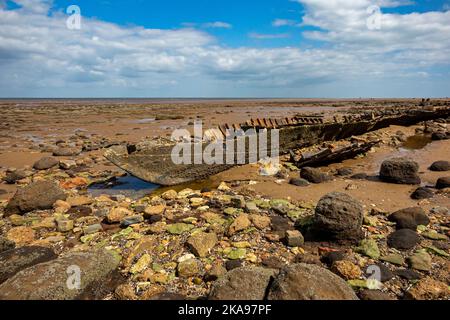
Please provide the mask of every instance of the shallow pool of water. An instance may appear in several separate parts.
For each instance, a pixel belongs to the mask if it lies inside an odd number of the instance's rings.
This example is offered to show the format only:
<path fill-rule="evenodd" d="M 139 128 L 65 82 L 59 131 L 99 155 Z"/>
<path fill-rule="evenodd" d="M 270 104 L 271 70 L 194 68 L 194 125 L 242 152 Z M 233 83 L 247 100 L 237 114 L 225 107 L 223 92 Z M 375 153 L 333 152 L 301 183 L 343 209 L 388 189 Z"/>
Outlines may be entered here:
<path fill-rule="evenodd" d="M 141 198 L 146 196 L 152 193 L 156 190 L 160 188 L 160 186 L 155 184 L 149 183 L 137 178 L 130 175 L 125 176 L 111 179 L 105 182 L 93 184 L 88 188 L 88 192 L 95 197 L 102 194 L 113 195 L 123 195 L 130 198 L 135 199 Z"/>
<path fill-rule="evenodd" d="M 407 138 L 407 139 L 403 144 L 401 148 L 408 150 L 418 150 L 422 149 L 432 142 L 432 140 L 430 136 L 422 135 L 415 135 Z"/>

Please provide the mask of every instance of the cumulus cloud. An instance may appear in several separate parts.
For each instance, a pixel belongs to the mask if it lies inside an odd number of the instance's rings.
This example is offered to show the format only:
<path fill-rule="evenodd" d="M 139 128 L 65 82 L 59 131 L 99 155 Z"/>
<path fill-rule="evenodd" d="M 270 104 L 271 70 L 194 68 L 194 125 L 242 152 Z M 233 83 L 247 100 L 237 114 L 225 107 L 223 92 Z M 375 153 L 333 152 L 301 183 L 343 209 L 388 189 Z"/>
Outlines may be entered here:
<path fill-rule="evenodd" d="M 83 18 L 81 30 L 66 29 L 67 14 L 52 10 L 52 1 L 17 0 L 20 9 L 8 10 L 0 6 L 0 96 L 154 96 L 189 96 L 284 95 L 297 96 L 382 95 L 401 79 L 402 83 L 417 83 L 417 79 L 434 79 L 436 75 L 434 68 L 450 67 L 450 45 L 448 38 L 450 23 L 450 12 L 435 12 L 404 14 L 382 14 L 380 30 L 367 29 L 367 8 L 375 1 L 363 0 L 298 0 L 306 7 L 301 26 L 313 26 L 316 31 L 303 31 L 306 38 L 323 43 L 319 46 L 278 48 L 229 47 L 222 45 L 211 35 L 204 30 L 206 24 L 190 25 L 180 29 L 150 29 L 137 26 L 127 27 L 90 18 Z M 264 40 L 289 37 L 289 33 L 267 34 L 257 32 L 249 34 L 250 38 Z M 405 1 L 380 0 L 374 2 L 382 8 L 409 4 Z M 444 80 L 434 87 L 441 88 L 438 94 L 442 95 L 449 80 L 443 68 Z M 207 24 L 211 28 L 232 28 L 226 22 L 214 22 Z M 381 84 L 377 90 L 365 87 L 375 83 Z M 281 20 L 273 24 L 280 26 L 287 24 Z M 407 88 L 405 92 L 418 92 Z"/>
<path fill-rule="evenodd" d="M 231 29 L 232 27 L 233 26 L 229 23 L 224 22 L 220 21 L 215 21 L 217 22 L 213 22 L 205 23 L 204 22 L 203 27 L 208 28 L 220 28 Z"/>
<path fill-rule="evenodd" d="M 290 26 L 294 26 L 298 23 L 296 21 L 287 19 L 276 19 L 272 22 L 272 26 L 277 27 Z"/>

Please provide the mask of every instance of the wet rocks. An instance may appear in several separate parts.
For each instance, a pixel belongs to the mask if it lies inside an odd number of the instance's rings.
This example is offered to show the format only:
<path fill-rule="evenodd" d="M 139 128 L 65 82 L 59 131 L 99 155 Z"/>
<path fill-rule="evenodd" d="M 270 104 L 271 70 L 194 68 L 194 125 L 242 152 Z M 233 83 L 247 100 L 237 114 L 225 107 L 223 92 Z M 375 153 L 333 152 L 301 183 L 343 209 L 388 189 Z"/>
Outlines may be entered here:
<path fill-rule="evenodd" d="M 380 179 L 386 182 L 398 184 L 420 184 L 421 180 L 418 174 L 419 166 L 416 162 L 406 158 L 395 158 L 393 159 L 386 160 L 381 164 L 380 175 Z"/>
<path fill-rule="evenodd" d="M 312 228 L 313 232 L 320 237 L 339 240 L 351 240 L 360 239 L 362 236 L 363 208 L 360 202 L 348 195 L 343 193 L 336 192 L 325 195 L 321 198 L 316 208 Z"/>
<path fill-rule="evenodd" d="M 420 200 L 432 198 L 434 197 L 434 193 L 432 189 L 425 187 L 419 187 L 411 194 L 411 198 L 415 200 Z"/>
<path fill-rule="evenodd" d="M 436 187 L 437 189 L 441 189 L 450 188 L 450 177 L 441 177 L 443 178 L 439 178 L 436 183 Z"/>
<path fill-rule="evenodd" d="M 58 165 L 58 160 L 52 157 L 44 157 L 34 163 L 33 168 L 37 170 L 45 170 L 49 169 Z"/>
<path fill-rule="evenodd" d="M 401 229 L 394 232 L 388 236 L 387 241 L 389 247 L 395 248 L 401 250 L 407 250 L 411 249 L 415 246 L 420 242 L 420 238 L 417 233 L 412 230 L 408 229 Z"/>
<path fill-rule="evenodd" d="M 420 207 L 412 207 L 410 208 L 406 208 L 395 212 L 388 217 L 389 221 L 395 222 L 398 229 L 407 229 L 416 230 L 418 225 L 428 225 L 430 222 L 430 220 L 423 209 Z"/>
<path fill-rule="evenodd" d="M 298 178 L 292 178 L 289 180 L 289 184 L 296 186 L 303 187 L 310 185 L 310 184 L 306 179 Z"/>
<path fill-rule="evenodd" d="M 187 244 L 191 251 L 197 256 L 202 258 L 207 256 L 212 248 L 216 245 L 217 241 L 218 241 L 216 233 L 210 233 L 200 232 L 193 235 L 187 240 Z"/>
<path fill-rule="evenodd" d="M 57 200 L 65 200 L 67 196 L 56 184 L 50 181 L 38 181 L 18 190 L 17 191 L 5 209 L 5 212 L 7 216 L 14 214 L 23 214 L 35 210 L 40 210 L 51 209 Z"/>
<path fill-rule="evenodd" d="M 7 173 L 5 177 L 3 179 L 6 183 L 11 184 L 13 184 L 20 180 L 24 179 L 32 175 L 32 172 L 28 170 L 26 170 L 19 169 Z"/>
<path fill-rule="evenodd" d="M 450 171 L 450 162 L 448 161 L 436 161 L 431 165 L 429 169 L 432 171 L 442 172 L 443 171 Z"/>
<path fill-rule="evenodd" d="M 29 246 L 10 250 L 0 253 L 0 283 L 2 283 L 20 271 L 27 268 L 37 264 L 49 261 L 54 259 L 58 256 L 49 248 L 43 247 Z"/>
<path fill-rule="evenodd" d="M 125 208 L 119 207 L 115 208 L 114 208 L 106 215 L 106 219 L 108 223 L 112 224 L 116 223 L 120 223 L 124 218 L 133 214 L 131 211 Z"/>
<path fill-rule="evenodd" d="M 83 294 L 88 287 L 100 284 L 107 279 L 112 272 L 117 268 L 120 260 L 119 257 L 105 250 L 81 252 L 74 252 L 67 255 L 51 261 L 35 265 L 20 272 L 0 285 L 0 300 L 72 300 Z"/>
<path fill-rule="evenodd" d="M 308 181 L 309 182 L 317 184 L 331 180 L 331 177 L 317 169 L 317 168 L 306 167 L 302 169 L 300 173 L 300 177 Z"/>
<path fill-rule="evenodd" d="M 133 225 L 139 224 L 143 222 L 144 222 L 144 218 L 142 215 L 138 214 L 139 215 L 134 215 L 128 216 L 124 218 L 120 221 L 120 225 L 122 228 L 126 228 Z"/>
<path fill-rule="evenodd" d="M 359 300 L 354 292 L 343 279 L 328 270 L 316 265 L 308 264 L 293 264 L 283 269 L 275 279 L 269 290 L 268 300 Z"/>
<path fill-rule="evenodd" d="M 211 300 L 254 300 L 252 301 L 263 300 L 266 296 L 266 292 L 271 280 L 276 274 L 276 270 L 257 267 L 242 267 L 233 270 L 227 273 L 213 284 L 208 299 Z"/>

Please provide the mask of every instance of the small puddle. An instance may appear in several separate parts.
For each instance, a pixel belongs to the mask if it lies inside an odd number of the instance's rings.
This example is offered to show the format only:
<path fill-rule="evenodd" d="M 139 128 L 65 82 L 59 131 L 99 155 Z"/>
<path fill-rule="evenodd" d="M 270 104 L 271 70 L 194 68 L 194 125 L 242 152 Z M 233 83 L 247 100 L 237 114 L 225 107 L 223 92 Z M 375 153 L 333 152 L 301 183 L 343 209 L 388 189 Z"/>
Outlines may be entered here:
<path fill-rule="evenodd" d="M 149 183 L 137 178 L 130 175 L 127 175 L 123 177 L 113 178 L 105 182 L 97 183 L 93 184 L 89 186 L 88 191 L 91 195 L 95 197 L 103 194 L 110 195 L 123 195 L 130 198 L 134 199 L 138 199 L 147 196 L 156 190 L 161 187 L 155 184 Z"/>
<path fill-rule="evenodd" d="M 433 141 L 432 140 L 430 136 L 422 135 L 415 135 L 407 138 L 407 139 L 403 144 L 401 148 L 403 149 L 410 150 L 419 150 L 424 148 L 429 144 Z"/>

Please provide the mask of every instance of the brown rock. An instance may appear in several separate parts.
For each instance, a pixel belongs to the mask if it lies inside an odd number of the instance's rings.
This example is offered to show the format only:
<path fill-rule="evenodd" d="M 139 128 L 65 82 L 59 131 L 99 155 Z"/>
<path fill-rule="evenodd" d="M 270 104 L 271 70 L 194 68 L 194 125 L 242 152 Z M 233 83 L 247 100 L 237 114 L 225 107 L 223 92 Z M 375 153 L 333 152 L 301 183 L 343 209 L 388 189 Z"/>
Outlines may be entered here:
<path fill-rule="evenodd" d="M 216 245 L 217 241 L 218 241 L 216 233 L 207 233 L 201 232 L 193 235 L 187 240 L 187 244 L 192 252 L 197 256 L 202 258 L 207 256 L 212 248 Z"/>
<path fill-rule="evenodd" d="M 262 230 L 269 228 L 271 223 L 271 219 L 269 217 L 261 215 L 255 214 L 251 214 L 249 217 L 254 226 L 259 229 Z"/>
<path fill-rule="evenodd" d="M 249 219 L 247 214 L 240 214 L 229 227 L 228 233 L 230 236 L 235 234 L 240 231 L 244 230 L 250 227 L 251 226 L 251 222 Z"/>
<path fill-rule="evenodd" d="M 346 260 L 341 260 L 333 263 L 332 267 L 332 271 L 338 275 L 346 280 L 352 280 L 360 278 L 362 274 L 362 271 L 358 266 L 351 262 Z"/>
<path fill-rule="evenodd" d="M 405 298 L 411 300 L 423 300 L 450 299 L 450 291 L 447 284 L 433 279 L 429 277 L 427 277 L 421 280 L 408 291 L 405 294 Z"/>
<path fill-rule="evenodd" d="M 32 228 L 23 226 L 19 226 L 11 229 L 7 232 L 6 237 L 8 240 L 12 241 L 18 245 L 23 245 L 31 243 L 35 240 L 36 235 L 34 230 Z"/>

